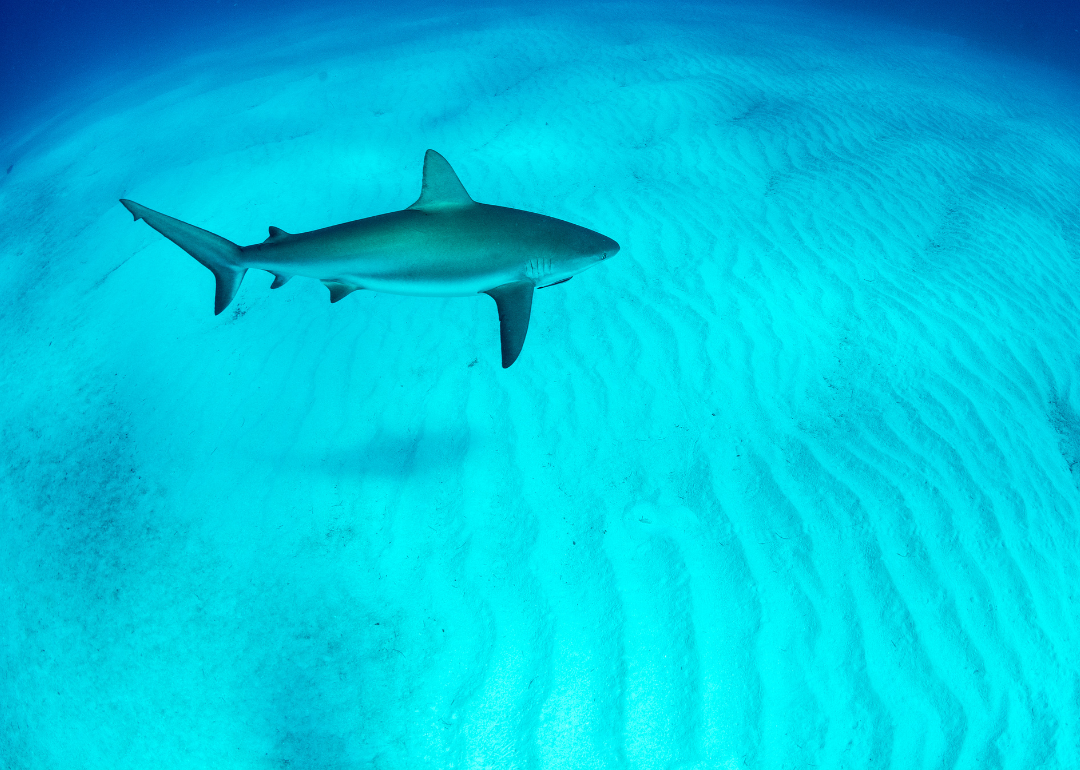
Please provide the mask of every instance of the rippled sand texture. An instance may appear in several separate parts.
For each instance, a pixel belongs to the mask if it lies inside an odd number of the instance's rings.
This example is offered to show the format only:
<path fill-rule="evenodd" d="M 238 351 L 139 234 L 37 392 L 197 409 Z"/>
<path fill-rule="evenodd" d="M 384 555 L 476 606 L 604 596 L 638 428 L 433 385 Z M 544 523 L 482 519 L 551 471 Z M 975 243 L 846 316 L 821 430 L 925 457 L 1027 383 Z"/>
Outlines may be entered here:
<path fill-rule="evenodd" d="M 605 6 L 570 12 L 454 14 L 424 22 L 371 20 L 268 24 L 262 39 L 181 62 L 4 149 L 0 186 L 2 457 L 0 565 L 0 768 L 777 768 L 781 767 L 1016 768 L 1080 766 L 1079 584 L 1080 442 L 1080 117 L 1075 86 L 945 40 L 796 15 Z M 604 231 L 624 246 L 618 258 L 539 295 L 521 361 L 501 371 L 495 305 L 488 298 L 436 300 L 359 292 L 331 307 L 324 286 L 301 279 L 270 293 L 270 275 L 250 272 L 234 307 L 215 319 L 211 274 L 122 209 L 122 195 L 247 244 L 264 239 L 268 224 L 295 232 L 404 207 L 416 198 L 424 149 L 444 152 L 477 200 L 540 211 Z"/>

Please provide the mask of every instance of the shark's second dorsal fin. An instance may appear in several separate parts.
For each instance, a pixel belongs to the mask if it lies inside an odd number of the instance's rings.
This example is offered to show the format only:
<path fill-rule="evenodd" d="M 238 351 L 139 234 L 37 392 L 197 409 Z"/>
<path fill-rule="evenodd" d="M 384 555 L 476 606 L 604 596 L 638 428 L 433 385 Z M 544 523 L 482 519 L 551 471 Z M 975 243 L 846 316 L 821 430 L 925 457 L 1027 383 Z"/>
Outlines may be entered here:
<path fill-rule="evenodd" d="M 423 175 L 422 190 L 420 197 L 409 209 L 428 211 L 475 205 L 450 165 L 438 152 L 428 149 L 425 156 Z"/>
<path fill-rule="evenodd" d="M 269 237 L 263 242 L 271 242 L 290 235 L 287 232 L 274 226 L 269 226 Z"/>

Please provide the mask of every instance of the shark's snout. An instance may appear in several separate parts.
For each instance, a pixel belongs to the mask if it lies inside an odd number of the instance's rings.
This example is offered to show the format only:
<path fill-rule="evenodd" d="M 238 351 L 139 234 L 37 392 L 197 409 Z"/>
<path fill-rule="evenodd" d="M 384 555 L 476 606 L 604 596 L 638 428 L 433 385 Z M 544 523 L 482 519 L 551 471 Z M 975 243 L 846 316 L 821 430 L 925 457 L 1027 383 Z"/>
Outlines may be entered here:
<path fill-rule="evenodd" d="M 605 237 L 605 242 L 603 245 L 603 249 L 600 256 L 601 261 L 606 259 L 612 257 L 620 251 L 620 245 L 612 239 Z"/>

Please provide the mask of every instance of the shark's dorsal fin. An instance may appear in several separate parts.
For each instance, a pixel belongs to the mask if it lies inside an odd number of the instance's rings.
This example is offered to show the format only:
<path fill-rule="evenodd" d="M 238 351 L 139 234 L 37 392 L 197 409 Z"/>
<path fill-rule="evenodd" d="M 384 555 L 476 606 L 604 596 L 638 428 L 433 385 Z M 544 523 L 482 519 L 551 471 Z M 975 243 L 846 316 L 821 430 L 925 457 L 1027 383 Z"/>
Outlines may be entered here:
<path fill-rule="evenodd" d="M 423 175 L 422 190 L 420 197 L 409 209 L 425 211 L 433 211 L 450 208 L 471 206 L 475 204 L 461 183 L 451 166 L 438 152 L 428 149 L 425 156 Z"/>
<path fill-rule="evenodd" d="M 263 242 L 271 242 L 289 235 L 287 232 L 274 226 L 269 226 L 269 237 Z"/>
<path fill-rule="evenodd" d="M 518 281 L 498 286 L 484 292 L 493 298 L 497 304 L 499 318 L 503 368 L 507 368 L 514 363 L 520 353 L 527 333 L 531 313 L 534 285 L 531 281 Z"/>

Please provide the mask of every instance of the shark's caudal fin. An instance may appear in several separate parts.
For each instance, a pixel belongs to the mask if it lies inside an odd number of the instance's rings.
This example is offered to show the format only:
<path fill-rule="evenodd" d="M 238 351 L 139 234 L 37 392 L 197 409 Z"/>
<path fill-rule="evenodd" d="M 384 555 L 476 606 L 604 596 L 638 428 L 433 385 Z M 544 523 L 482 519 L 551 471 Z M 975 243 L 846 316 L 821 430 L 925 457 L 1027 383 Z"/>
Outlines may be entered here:
<path fill-rule="evenodd" d="M 130 200 L 121 199 L 121 203 L 132 213 L 136 221 L 142 219 L 153 228 L 180 247 L 211 271 L 216 279 L 215 314 L 220 314 L 232 301 L 247 270 L 240 264 L 241 250 L 239 246 L 217 235 L 147 208 Z"/>
<path fill-rule="evenodd" d="M 534 284 L 528 281 L 518 281 L 499 286 L 485 292 L 496 301 L 499 315 L 502 356 L 502 364 L 504 369 L 512 365 L 519 356 L 527 333 L 531 312 Z"/>

